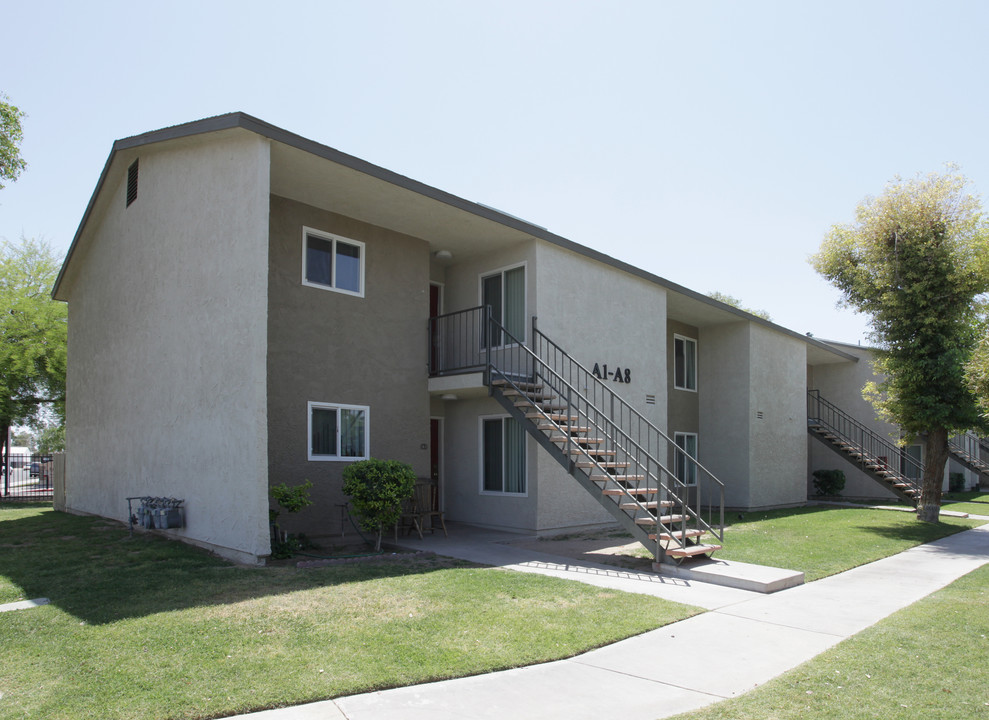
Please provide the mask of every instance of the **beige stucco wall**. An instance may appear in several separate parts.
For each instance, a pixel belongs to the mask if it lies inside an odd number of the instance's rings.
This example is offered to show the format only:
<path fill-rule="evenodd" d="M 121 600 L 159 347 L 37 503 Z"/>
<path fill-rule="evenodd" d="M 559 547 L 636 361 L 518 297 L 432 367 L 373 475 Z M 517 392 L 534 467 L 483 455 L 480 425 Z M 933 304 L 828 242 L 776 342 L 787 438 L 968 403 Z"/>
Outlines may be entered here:
<path fill-rule="evenodd" d="M 271 225 L 268 329 L 269 472 L 271 484 L 313 481 L 312 506 L 293 516 L 283 512 L 278 522 L 286 531 L 320 535 L 340 531 L 340 513 L 336 505 L 347 501 L 341 490 L 343 471 L 348 461 L 308 461 L 308 401 L 368 406 L 368 449 L 372 457 L 410 463 L 419 477 L 429 477 L 430 401 L 427 391 L 427 342 L 429 251 L 425 241 L 273 195 L 271 199 Z M 365 243 L 365 295 L 360 297 L 302 285 L 303 226 L 325 231 Z"/>
<path fill-rule="evenodd" d="M 556 246 L 543 243 L 537 249 L 538 326 L 540 330 L 590 371 L 596 364 L 603 373 L 605 364 L 612 375 L 618 368 L 629 372 L 630 383 L 618 382 L 612 377 L 602 382 L 659 428 L 666 430 L 666 291 L 656 284 Z M 546 532 L 611 522 L 611 517 L 592 495 L 588 493 L 545 452 L 540 452 L 538 496 L 539 527 Z M 655 396 L 655 404 L 646 404 L 647 395 Z"/>
<path fill-rule="evenodd" d="M 630 383 L 618 383 L 611 379 L 607 384 L 662 429 L 666 427 L 666 366 L 665 291 L 659 286 L 548 243 L 531 242 L 505 247 L 488 254 L 460 260 L 442 268 L 433 264 L 431 280 L 443 282 L 445 313 L 480 305 L 480 277 L 491 272 L 525 262 L 527 290 L 527 316 L 537 315 L 539 328 L 589 369 L 596 363 L 630 370 Z M 501 407 L 491 399 L 465 396 L 456 400 L 432 401 L 432 413 L 445 417 L 445 500 L 448 517 L 472 523 L 529 532 L 550 532 L 612 523 L 611 516 L 533 439 L 528 440 L 528 490 L 525 497 L 502 497 L 480 492 L 478 447 L 479 416 L 503 414 Z M 646 395 L 655 395 L 655 404 L 646 404 Z"/>
<path fill-rule="evenodd" d="M 268 194 L 268 142 L 247 133 L 231 133 L 208 144 L 194 141 L 142 148 L 137 201 L 125 208 L 126 168 L 134 156 L 120 155 L 73 260 L 62 289 L 69 302 L 69 354 L 67 386 L 67 442 L 71 468 L 65 492 L 67 509 L 126 520 L 128 496 L 170 496 L 185 499 L 187 528 L 168 531 L 237 559 L 251 560 L 268 552 L 265 393 Z"/>

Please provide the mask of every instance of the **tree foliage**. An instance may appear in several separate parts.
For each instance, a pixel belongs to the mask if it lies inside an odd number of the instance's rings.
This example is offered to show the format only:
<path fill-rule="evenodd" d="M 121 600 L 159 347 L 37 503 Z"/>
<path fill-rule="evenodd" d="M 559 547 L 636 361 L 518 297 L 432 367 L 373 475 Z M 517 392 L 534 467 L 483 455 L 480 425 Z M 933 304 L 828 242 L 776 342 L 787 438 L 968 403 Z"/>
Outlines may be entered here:
<path fill-rule="evenodd" d="M 871 338 L 877 347 L 876 371 L 884 380 L 866 387 L 866 395 L 886 419 L 900 426 L 908 437 L 925 437 L 925 470 L 918 514 L 923 520 L 938 520 L 944 465 L 948 455 L 947 439 L 951 434 L 985 425 L 965 370 L 976 348 L 984 317 L 981 296 L 989 290 L 989 229 L 977 198 L 966 192 L 967 180 L 950 167 L 945 173 L 891 182 L 881 196 L 866 198 L 857 208 L 855 224 L 834 226 L 811 261 L 816 270 L 842 291 L 846 304 L 870 316 Z"/>
<path fill-rule="evenodd" d="M 14 181 L 27 165 L 20 155 L 20 147 L 23 137 L 21 123 L 24 113 L 15 106 L 6 101 L 10 99 L 4 94 L 0 92 L 0 189 L 4 188 L 4 181 Z"/>
<path fill-rule="evenodd" d="M 741 300 L 730 295 L 716 291 L 708 293 L 708 297 L 746 312 L 771 322 L 771 317 L 767 311 L 763 310 L 757 310 L 748 308 L 743 305 Z"/>
<path fill-rule="evenodd" d="M 49 246 L 41 241 L 22 239 L 19 245 L 4 241 L 0 245 L 0 333 L 0 437 L 5 438 L 11 425 L 26 424 L 37 418 L 42 408 L 51 405 L 60 419 L 64 414 L 66 358 L 67 306 L 52 299 L 50 293 L 58 272 L 59 265 Z"/>
<path fill-rule="evenodd" d="M 376 550 L 380 550 L 384 528 L 392 526 L 401 518 L 403 502 L 412 496 L 416 479 L 415 472 L 410 465 L 398 461 L 390 460 L 369 459 L 352 463 L 343 472 L 344 483 L 342 492 L 349 497 L 364 528 L 370 531 L 377 531 Z"/>

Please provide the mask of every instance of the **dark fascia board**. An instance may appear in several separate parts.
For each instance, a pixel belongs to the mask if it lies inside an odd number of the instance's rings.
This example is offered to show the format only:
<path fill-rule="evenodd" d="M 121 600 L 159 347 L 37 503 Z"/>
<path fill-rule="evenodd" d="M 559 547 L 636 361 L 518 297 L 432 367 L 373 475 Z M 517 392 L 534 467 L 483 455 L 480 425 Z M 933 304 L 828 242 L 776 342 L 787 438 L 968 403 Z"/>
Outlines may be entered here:
<path fill-rule="evenodd" d="M 56 300 L 61 282 L 107 177 L 114 158 L 118 152 L 157 143 L 214 132 L 238 128 L 250 131 L 268 139 L 309 153 L 391 184 L 491 221 L 517 230 L 661 286 L 674 292 L 801 340 L 853 361 L 858 359 L 836 348 L 686 288 L 659 276 L 553 233 L 546 229 L 476 202 L 469 201 L 283 129 L 242 112 L 234 112 L 157 130 L 115 141 L 109 156 L 70 247 L 52 292 Z"/>

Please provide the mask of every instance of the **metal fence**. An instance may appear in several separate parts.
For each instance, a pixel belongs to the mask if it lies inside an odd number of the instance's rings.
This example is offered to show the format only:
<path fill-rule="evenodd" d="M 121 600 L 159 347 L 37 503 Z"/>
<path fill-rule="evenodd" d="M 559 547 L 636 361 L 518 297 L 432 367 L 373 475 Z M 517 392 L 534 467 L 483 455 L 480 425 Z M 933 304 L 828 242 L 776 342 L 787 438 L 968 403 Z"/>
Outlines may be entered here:
<path fill-rule="evenodd" d="M 36 500 L 45 501 L 52 500 L 54 495 L 56 468 L 56 457 L 52 455 L 38 455 L 12 454 L 7 462 L 0 470 L 0 500 Z"/>

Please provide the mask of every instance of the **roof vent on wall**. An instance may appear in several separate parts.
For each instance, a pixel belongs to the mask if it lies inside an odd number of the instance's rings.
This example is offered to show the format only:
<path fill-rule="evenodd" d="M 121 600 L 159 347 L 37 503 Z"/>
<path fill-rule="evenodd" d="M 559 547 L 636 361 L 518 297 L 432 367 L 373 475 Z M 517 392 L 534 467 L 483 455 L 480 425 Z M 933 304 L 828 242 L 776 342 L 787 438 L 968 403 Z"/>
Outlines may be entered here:
<path fill-rule="evenodd" d="M 646 397 L 646 404 L 651 405 L 655 405 L 656 403 L 656 396 L 653 394 L 647 394 Z"/>
<path fill-rule="evenodd" d="M 138 183 L 138 166 L 139 160 L 136 159 L 129 167 L 127 173 L 127 181 L 126 204 L 128 207 L 137 199 Z"/>

